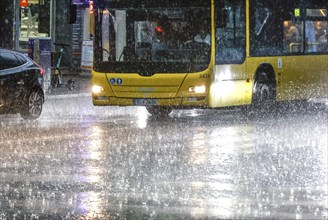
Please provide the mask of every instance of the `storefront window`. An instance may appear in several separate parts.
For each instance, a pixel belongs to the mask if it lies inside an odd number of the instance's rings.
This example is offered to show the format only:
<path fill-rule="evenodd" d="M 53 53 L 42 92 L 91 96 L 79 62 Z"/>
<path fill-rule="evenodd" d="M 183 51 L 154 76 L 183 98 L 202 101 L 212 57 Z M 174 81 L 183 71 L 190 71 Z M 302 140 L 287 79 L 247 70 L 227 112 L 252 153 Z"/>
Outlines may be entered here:
<path fill-rule="evenodd" d="M 28 44 L 29 38 L 34 37 L 50 37 L 50 0 L 29 0 L 28 3 L 29 3 L 27 7 L 20 7 L 20 17 L 19 40 L 19 49 L 23 49 L 23 50 L 28 48 Z"/>

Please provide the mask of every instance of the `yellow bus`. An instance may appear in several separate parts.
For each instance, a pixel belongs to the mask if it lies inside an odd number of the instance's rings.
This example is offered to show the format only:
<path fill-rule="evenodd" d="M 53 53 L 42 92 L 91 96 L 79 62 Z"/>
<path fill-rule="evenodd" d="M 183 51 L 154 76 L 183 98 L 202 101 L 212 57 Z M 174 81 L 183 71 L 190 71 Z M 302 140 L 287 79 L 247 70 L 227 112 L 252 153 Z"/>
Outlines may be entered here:
<path fill-rule="evenodd" d="M 92 78 L 92 94 L 93 104 L 99 106 L 145 106 L 151 115 L 168 115 L 172 109 L 185 108 L 210 108 L 240 106 L 249 106 L 262 112 L 268 111 L 279 101 L 302 100 L 327 97 L 328 69 L 328 59 L 327 28 L 328 17 L 327 0 L 199 0 L 195 1 L 185 0 L 94 0 L 94 46 Z"/>

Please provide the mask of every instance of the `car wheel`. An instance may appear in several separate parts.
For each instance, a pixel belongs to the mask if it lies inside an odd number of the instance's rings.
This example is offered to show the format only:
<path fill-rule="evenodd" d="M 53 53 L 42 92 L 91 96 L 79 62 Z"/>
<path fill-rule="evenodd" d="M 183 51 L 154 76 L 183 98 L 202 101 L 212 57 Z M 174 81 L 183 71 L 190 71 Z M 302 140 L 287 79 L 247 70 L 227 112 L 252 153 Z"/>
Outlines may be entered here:
<path fill-rule="evenodd" d="M 43 106 L 43 93 L 37 90 L 32 90 L 29 94 L 24 100 L 23 102 L 23 106 L 20 115 L 21 113 L 22 118 L 27 119 L 25 120 L 33 119 L 31 120 L 36 119 L 41 115 Z"/>
<path fill-rule="evenodd" d="M 156 106 L 147 106 L 146 108 L 147 110 L 152 116 L 157 117 L 165 117 L 169 115 L 172 111 L 172 108 L 168 107 Z"/>

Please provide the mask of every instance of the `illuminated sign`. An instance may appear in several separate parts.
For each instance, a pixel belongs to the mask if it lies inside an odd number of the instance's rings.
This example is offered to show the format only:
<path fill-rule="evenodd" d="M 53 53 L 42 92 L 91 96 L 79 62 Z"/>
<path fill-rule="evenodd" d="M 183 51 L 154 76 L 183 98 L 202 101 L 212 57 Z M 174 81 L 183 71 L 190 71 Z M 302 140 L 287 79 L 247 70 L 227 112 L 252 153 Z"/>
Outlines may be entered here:
<path fill-rule="evenodd" d="M 94 10 L 94 5 L 93 0 L 90 0 L 89 5 L 90 13 L 91 15 L 94 11 L 93 8 Z"/>
<path fill-rule="evenodd" d="M 301 13 L 299 8 L 295 8 L 297 9 L 294 9 L 294 16 L 296 17 L 300 17 Z"/>
<path fill-rule="evenodd" d="M 28 7 L 28 0 L 20 0 L 20 6 L 23 7 Z"/>
<path fill-rule="evenodd" d="M 307 16 L 312 17 L 327 17 L 327 10 L 325 9 L 306 9 Z"/>

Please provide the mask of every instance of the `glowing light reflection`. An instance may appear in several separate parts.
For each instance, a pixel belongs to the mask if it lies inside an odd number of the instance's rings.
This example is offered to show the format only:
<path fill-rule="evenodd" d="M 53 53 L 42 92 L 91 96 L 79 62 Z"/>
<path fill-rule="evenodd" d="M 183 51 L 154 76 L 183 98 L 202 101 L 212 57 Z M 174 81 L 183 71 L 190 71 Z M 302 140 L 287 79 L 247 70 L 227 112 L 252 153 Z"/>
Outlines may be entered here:
<path fill-rule="evenodd" d="M 210 215 L 218 217 L 223 216 L 221 217 L 228 218 L 234 216 L 234 207 L 235 201 L 231 198 L 227 198 L 221 197 L 218 199 L 209 199 L 208 202 L 210 204 L 215 204 L 215 209 L 211 209 L 211 213 L 209 213 Z"/>
<path fill-rule="evenodd" d="M 103 151 L 100 149 L 105 145 L 103 135 L 105 135 L 105 131 L 101 127 L 97 126 L 90 126 L 87 131 L 88 141 L 84 142 L 88 144 L 86 144 L 82 154 L 80 154 L 82 160 L 81 162 L 80 173 L 81 173 L 78 177 L 78 182 L 85 183 L 95 184 L 99 184 L 102 180 L 105 171 L 103 166 L 99 166 L 99 160 L 104 159 Z M 77 206 L 79 212 L 85 215 L 86 219 L 91 219 L 101 214 L 102 210 L 106 201 L 102 198 L 100 193 L 95 192 L 91 191 L 92 192 L 84 192 L 78 193 L 78 197 Z"/>
<path fill-rule="evenodd" d="M 82 192 L 77 195 L 79 203 L 77 207 L 80 213 L 84 214 L 86 220 L 87 219 L 92 219 L 100 215 L 105 204 L 105 200 L 102 198 L 101 197 L 100 193 L 92 192 Z"/>
<path fill-rule="evenodd" d="M 138 128 L 142 129 L 146 128 L 147 125 L 148 113 L 146 109 L 147 108 L 138 108 L 137 111 L 137 115 L 138 119 L 137 120 L 137 124 Z"/>
<path fill-rule="evenodd" d="M 191 163 L 196 164 L 202 164 L 206 161 L 207 157 L 207 152 L 208 150 L 206 145 L 207 139 L 205 132 L 201 132 L 201 133 L 194 134 L 194 135 L 192 138 L 192 148 L 190 149 L 190 153 Z"/>

